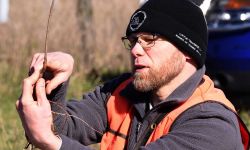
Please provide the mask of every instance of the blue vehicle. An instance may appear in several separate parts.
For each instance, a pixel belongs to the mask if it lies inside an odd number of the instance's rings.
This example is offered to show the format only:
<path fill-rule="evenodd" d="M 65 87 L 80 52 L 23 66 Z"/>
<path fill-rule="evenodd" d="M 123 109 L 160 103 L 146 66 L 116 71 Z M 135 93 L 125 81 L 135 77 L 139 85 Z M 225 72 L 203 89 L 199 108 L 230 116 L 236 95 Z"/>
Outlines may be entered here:
<path fill-rule="evenodd" d="M 216 86 L 221 88 L 226 91 L 250 93 L 250 0 L 213 0 L 209 9 L 206 14 L 207 21 L 208 25 L 209 35 L 207 58 L 206 61 L 207 73 L 214 81 Z"/>

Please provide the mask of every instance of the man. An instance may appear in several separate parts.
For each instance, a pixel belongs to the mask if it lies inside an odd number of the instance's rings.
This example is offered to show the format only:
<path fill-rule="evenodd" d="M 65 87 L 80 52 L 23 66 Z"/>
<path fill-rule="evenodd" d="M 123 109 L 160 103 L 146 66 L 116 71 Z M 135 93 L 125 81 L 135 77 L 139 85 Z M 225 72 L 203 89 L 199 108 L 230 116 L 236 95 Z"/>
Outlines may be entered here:
<path fill-rule="evenodd" d="M 95 88 L 95 90 L 86 94 L 81 101 L 64 101 L 68 81 L 73 69 L 73 58 L 67 54 L 58 52 L 48 53 L 48 69 L 54 76 L 51 80 L 39 78 L 43 62 L 43 54 L 36 54 L 33 58 L 31 66 L 34 70 L 33 74 L 24 80 L 22 95 L 16 105 L 29 141 L 41 149 L 51 150 L 58 149 L 64 150 L 73 149 L 89 149 L 86 145 L 101 142 L 101 149 L 112 149 L 116 150 L 123 149 L 159 149 L 180 150 L 187 149 L 198 150 L 202 149 L 213 150 L 231 150 L 249 149 L 249 134 L 244 125 L 237 116 L 234 107 L 226 98 L 222 91 L 213 87 L 212 81 L 205 74 L 205 68 L 204 64 L 207 44 L 207 29 L 205 19 L 199 7 L 190 1 L 184 0 L 149 0 L 133 14 L 127 28 L 126 36 L 122 38 L 126 48 L 130 50 L 133 67 L 133 73 L 123 75 Z M 51 128 L 52 122 L 52 109 L 55 115 L 53 117 L 57 133 L 53 132 Z M 36 102 L 32 94 L 35 88 Z M 53 101 L 49 104 L 48 99 Z"/>

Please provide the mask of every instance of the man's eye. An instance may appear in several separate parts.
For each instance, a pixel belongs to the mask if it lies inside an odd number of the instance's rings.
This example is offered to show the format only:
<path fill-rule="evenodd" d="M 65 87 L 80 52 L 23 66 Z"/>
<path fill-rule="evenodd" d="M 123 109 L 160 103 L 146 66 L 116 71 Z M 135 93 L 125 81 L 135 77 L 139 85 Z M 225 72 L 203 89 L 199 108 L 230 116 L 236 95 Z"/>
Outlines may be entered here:
<path fill-rule="evenodd" d="M 136 43 L 138 39 L 138 37 L 130 37 L 129 40 L 131 43 Z"/>
<path fill-rule="evenodd" d="M 150 42 L 154 41 L 154 37 L 152 36 L 144 36 L 146 37 L 141 37 L 142 40 L 146 42 Z"/>

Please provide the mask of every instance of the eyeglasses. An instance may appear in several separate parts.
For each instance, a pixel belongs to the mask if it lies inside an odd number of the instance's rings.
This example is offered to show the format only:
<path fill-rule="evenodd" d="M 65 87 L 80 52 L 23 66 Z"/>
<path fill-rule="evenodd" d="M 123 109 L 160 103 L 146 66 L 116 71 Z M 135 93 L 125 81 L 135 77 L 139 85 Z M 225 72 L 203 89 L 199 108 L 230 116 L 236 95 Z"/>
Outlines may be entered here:
<path fill-rule="evenodd" d="M 155 45 L 155 41 L 159 38 L 159 35 L 157 34 L 142 34 L 138 35 L 132 35 L 128 37 L 126 36 L 122 37 L 121 39 L 123 43 L 125 48 L 129 50 L 130 50 L 137 44 L 135 43 L 139 43 L 142 47 L 143 48 L 150 48 L 154 46 Z"/>

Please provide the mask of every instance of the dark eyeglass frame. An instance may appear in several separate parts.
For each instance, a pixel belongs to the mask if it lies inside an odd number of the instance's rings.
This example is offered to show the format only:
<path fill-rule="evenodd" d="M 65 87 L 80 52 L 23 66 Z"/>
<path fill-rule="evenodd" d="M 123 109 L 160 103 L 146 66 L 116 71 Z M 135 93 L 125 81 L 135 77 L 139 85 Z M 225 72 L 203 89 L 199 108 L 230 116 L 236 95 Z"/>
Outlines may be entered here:
<path fill-rule="evenodd" d="M 139 43 L 142 47 L 142 48 L 147 49 L 153 47 L 155 45 L 155 41 L 160 38 L 160 35 L 158 34 L 141 34 L 137 35 L 132 35 L 128 37 L 127 36 L 121 37 L 122 43 L 123 41 L 124 46 L 126 49 L 130 50 L 137 44 L 135 43 Z"/>

